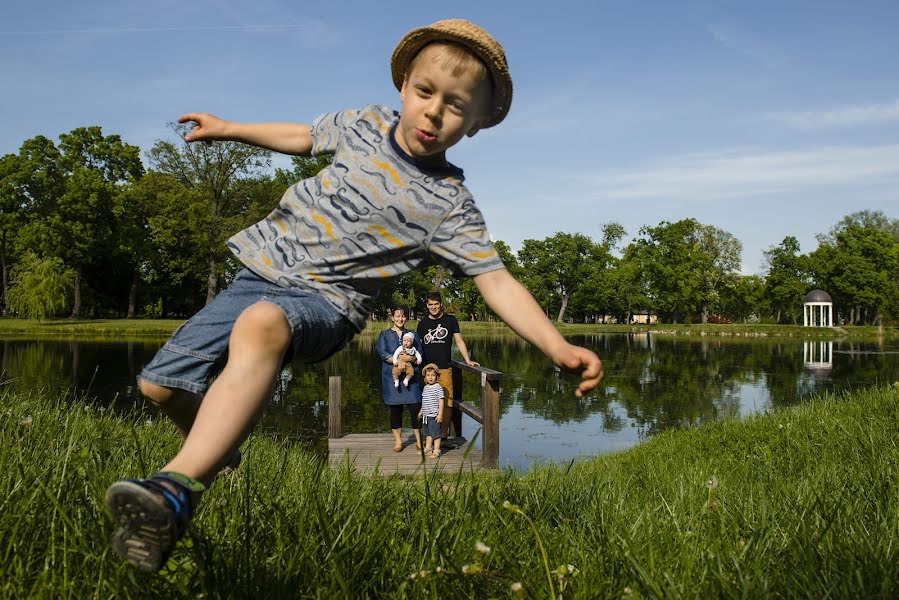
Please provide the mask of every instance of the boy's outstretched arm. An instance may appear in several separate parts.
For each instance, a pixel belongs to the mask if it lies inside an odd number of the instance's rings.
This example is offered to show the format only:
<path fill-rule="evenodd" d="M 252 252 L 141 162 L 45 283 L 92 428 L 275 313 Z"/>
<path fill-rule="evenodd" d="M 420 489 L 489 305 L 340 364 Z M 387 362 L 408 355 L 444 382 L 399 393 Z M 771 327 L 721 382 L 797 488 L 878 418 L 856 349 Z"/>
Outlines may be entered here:
<path fill-rule="evenodd" d="M 474 276 L 473 279 L 486 303 L 500 318 L 520 336 L 541 350 L 558 366 L 565 371 L 580 374 L 582 379 L 575 394 L 579 397 L 597 386 L 603 375 L 602 365 L 596 354 L 585 348 L 569 344 L 547 318 L 540 307 L 525 287 L 514 278 L 504 268 Z"/>
<path fill-rule="evenodd" d="M 251 124 L 228 121 L 207 113 L 188 113 L 178 118 L 179 123 L 194 122 L 193 128 L 183 137 L 187 142 L 221 140 L 241 142 L 281 153 L 295 155 L 309 155 L 312 150 L 311 128 L 307 125 L 295 123 L 257 123 Z"/>

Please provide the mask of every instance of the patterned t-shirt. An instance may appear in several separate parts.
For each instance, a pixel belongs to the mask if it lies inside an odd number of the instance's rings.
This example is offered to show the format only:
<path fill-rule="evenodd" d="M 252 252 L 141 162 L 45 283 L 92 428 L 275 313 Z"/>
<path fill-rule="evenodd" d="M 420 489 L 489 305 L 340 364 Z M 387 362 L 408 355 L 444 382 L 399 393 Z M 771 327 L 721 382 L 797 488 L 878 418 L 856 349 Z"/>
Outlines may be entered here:
<path fill-rule="evenodd" d="M 261 221 L 230 238 L 227 245 L 243 264 L 275 284 L 312 290 L 320 293 L 361 331 L 365 326 L 368 303 L 382 286 L 398 275 L 436 263 L 447 267 L 456 274 L 474 276 L 504 267 L 491 241 L 483 217 L 463 183 L 463 171 L 449 164 L 444 169 L 424 165 L 402 151 L 392 135 L 399 115 L 384 106 L 372 105 L 365 108 L 322 115 L 312 125 L 313 154 L 334 153 L 334 161 L 316 176 L 298 182 L 286 191 L 276 209 Z"/>

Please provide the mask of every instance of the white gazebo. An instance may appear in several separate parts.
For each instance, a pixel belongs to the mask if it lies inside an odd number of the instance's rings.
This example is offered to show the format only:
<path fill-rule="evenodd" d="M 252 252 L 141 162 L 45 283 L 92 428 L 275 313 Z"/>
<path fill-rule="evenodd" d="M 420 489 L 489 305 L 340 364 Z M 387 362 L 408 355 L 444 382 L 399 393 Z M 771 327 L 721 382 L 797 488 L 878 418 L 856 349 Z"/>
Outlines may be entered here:
<path fill-rule="evenodd" d="M 828 293 L 819 289 L 810 291 L 805 297 L 804 302 L 804 326 L 809 327 L 833 327 L 833 305 L 831 297 Z"/>

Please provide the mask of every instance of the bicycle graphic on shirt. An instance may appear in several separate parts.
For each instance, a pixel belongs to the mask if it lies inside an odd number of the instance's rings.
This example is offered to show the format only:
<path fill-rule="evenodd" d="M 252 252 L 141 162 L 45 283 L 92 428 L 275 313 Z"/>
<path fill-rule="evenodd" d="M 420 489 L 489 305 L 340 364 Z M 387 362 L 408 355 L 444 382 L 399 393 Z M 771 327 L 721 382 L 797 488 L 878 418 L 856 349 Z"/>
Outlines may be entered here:
<path fill-rule="evenodd" d="M 439 341 L 445 339 L 448 334 L 448 329 L 439 324 L 435 329 L 429 329 L 423 338 L 424 344 L 429 344 L 435 341 Z"/>

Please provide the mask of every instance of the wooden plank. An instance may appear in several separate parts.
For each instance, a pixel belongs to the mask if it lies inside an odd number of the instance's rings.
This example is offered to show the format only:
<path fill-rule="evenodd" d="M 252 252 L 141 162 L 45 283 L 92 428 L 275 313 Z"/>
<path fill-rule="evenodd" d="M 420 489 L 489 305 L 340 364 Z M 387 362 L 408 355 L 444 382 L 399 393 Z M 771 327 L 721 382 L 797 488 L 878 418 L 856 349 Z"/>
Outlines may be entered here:
<path fill-rule="evenodd" d="M 415 450 L 414 440 L 411 436 L 404 441 L 405 447 L 401 453 L 393 452 L 393 436 L 389 433 L 383 434 L 351 434 L 338 439 L 329 439 L 329 464 L 335 468 L 343 468 L 348 464 L 357 472 L 368 474 L 388 475 L 396 473 L 404 475 L 419 475 L 436 470 L 449 473 L 457 472 L 461 469 L 465 471 L 476 471 L 481 469 L 482 453 L 476 448 L 470 447 L 468 441 L 456 448 L 447 449 L 438 459 L 423 457 L 420 451 Z"/>
<path fill-rule="evenodd" d="M 498 464 L 499 448 L 499 421 L 500 411 L 499 400 L 500 382 L 496 380 L 484 380 L 482 390 L 482 403 L 484 418 L 482 425 L 483 431 L 483 452 L 481 465 L 486 468 L 496 468 Z"/>
<path fill-rule="evenodd" d="M 328 404 L 329 410 L 329 438 L 337 438 L 341 437 L 342 420 L 341 415 L 341 376 L 331 376 L 329 379 L 329 400 Z"/>
<path fill-rule="evenodd" d="M 499 381 L 503 378 L 503 373 L 495 370 L 480 366 L 470 366 L 463 362 L 455 360 L 452 361 L 452 366 L 462 370 L 478 374 L 482 380 Z"/>

